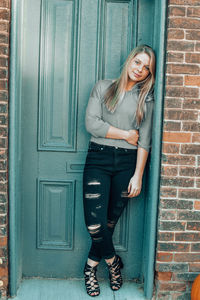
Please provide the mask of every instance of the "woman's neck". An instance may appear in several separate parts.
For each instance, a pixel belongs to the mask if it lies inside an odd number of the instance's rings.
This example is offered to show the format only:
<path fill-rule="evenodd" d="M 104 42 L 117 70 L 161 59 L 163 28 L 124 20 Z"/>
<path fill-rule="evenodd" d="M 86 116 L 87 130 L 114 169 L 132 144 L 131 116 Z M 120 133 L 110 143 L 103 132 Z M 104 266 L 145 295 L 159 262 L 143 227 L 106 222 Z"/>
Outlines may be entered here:
<path fill-rule="evenodd" d="M 125 89 L 127 91 L 129 91 L 135 86 L 136 82 L 132 81 L 128 81 Z"/>

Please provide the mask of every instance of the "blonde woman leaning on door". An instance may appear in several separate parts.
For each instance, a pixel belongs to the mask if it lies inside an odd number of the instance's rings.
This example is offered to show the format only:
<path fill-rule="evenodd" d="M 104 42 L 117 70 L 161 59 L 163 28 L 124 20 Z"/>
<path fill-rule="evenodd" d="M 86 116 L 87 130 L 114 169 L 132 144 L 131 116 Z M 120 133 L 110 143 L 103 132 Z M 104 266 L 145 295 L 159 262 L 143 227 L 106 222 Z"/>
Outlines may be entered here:
<path fill-rule="evenodd" d="M 91 133 L 91 137 L 83 175 L 83 197 L 85 221 L 88 230 L 91 237 L 92 243 L 84 270 L 85 282 L 87 293 L 91 296 L 99 296 L 100 290 L 96 275 L 97 266 L 102 258 L 106 261 L 109 271 L 110 285 L 112 290 L 118 290 L 122 284 L 122 278 L 120 270 L 123 266 L 122 260 L 115 252 L 112 239 L 115 226 L 130 198 L 140 195 L 142 184 L 142 178 L 150 147 L 153 110 L 153 89 L 155 77 L 155 58 L 153 50 L 148 45 L 141 45 L 132 50 L 126 61 L 120 77 L 116 80 L 100 80 L 93 88 L 86 111 L 86 129 Z"/>

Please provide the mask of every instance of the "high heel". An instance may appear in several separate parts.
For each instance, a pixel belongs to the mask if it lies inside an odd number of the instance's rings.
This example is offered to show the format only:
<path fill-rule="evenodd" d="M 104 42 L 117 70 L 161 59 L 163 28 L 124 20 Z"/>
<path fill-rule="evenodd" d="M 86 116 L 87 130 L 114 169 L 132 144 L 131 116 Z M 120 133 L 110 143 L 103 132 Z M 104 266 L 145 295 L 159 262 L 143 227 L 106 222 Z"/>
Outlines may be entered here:
<path fill-rule="evenodd" d="M 93 267 L 87 264 L 87 263 L 85 264 L 84 273 L 85 283 L 87 294 L 93 297 L 98 296 L 100 294 L 100 290 L 97 278 L 96 276 L 97 266 Z"/>
<path fill-rule="evenodd" d="M 123 268 L 123 263 L 120 257 L 121 256 L 116 255 L 112 264 L 108 264 L 109 273 L 110 285 L 111 289 L 114 291 L 119 290 L 121 287 L 123 283 L 123 282 L 120 269 Z"/>

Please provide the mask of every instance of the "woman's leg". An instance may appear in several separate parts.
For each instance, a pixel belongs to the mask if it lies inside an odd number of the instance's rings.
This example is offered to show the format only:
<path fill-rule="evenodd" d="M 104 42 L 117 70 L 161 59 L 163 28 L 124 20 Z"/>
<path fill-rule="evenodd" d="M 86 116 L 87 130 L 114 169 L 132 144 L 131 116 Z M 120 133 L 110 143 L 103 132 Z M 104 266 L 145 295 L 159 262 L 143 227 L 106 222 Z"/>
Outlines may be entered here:
<path fill-rule="evenodd" d="M 128 187 L 130 180 L 134 173 L 136 165 L 137 156 L 137 152 L 135 151 L 128 150 L 127 152 L 122 152 L 117 154 L 116 157 L 119 163 L 118 162 L 118 167 L 113 175 L 111 180 L 110 195 L 108 210 L 107 217 L 107 224 L 110 231 L 113 235 L 114 229 L 120 217 L 130 198 L 128 196 Z"/>
<path fill-rule="evenodd" d="M 114 175 L 111 182 L 111 191 L 109 204 L 107 216 L 107 225 L 111 233 L 113 234 L 114 230 L 115 227 L 120 217 L 130 198 L 128 198 L 128 188 L 129 182 L 131 178 L 133 175 L 133 170 L 125 170 Z"/>
<path fill-rule="evenodd" d="M 107 226 L 107 211 L 109 199 L 110 189 L 110 175 L 105 171 L 94 166 L 88 168 L 87 165 L 84 171 L 83 184 L 83 191 L 84 209 L 85 219 L 86 225 L 91 237 L 92 241 L 92 245 L 89 253 L 88 258 L 94 261 L 99 262 L 102 257 L 109 259 L 115 255 L 115 252 L 112 240 L 112 235 Z"/>

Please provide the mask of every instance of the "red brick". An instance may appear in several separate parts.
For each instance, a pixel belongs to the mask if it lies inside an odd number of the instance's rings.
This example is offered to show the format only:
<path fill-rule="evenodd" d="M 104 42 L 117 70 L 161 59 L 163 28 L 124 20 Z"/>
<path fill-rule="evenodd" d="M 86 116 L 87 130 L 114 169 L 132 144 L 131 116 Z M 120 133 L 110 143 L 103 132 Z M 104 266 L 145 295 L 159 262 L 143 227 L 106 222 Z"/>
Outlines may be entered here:
<path fill-rule="evenodd" d="M 196 210 L 200 210 L 200 201 L 195 201 L 194 204 L 194 209 Z"/>
<path fill-rule="evenodd" d="M 173 188 L 162 187 L 161 185 L 160 192 L 160 196 L 163 197 L 167 197 L 165 198 L 170 197 L 170 198 L 172 197 L 176 197 L 177 195 L 177 189 L 172 187 Z"/>
<path fill-rule="evenodd" d="M 194 133 L 192 137 L 192 143 L 200 143 L 200 133 Z"/>
<path fill-rule="evenodd" d="M 153 296 L 152 300 L 171 300 L 171 296 L 170 292 L 161 292 L 157 293 L 155 297 L 156 297 L 155 299 Z"/>
<path fill-rule="evenodd" d="M 0 55 L 8 55 L 9 53 L 9 49 L 8 45 L 2 45 L 1 43 L 0 48 Z"/>
<path fill-rule="evenodd" d="M 196 18 L 200 17 L 200 8 L 194 7 L 188 7 L 187 10 L 187 16 L 190 17 L 198 17 Z"/>
<path fill-rule="evenodd" d="M 167 262 L 171 262 L 173 258 L 173 253 L 159 252 L 158 250 L 157 255 L 157 259 L 158 261 Z"/>
<path fill-rule="evenodd" d="M 180 145 L 176 144 L 163 143 L 162 152 L 163 153 L 177 153 L 175 154 L 179 153 L 179 151 Z"/>
<path fill-rule="evenodd" d="M 176 210 L 162 210 L 161 208 L 160 213 L 160 220 L 175 220 L 176 218 Z"/>
<path fill-rule="evenodd" d="M 176 187 L 174 186 L 181 187 L 193 187 L 194 185 L 194 179 L 192 179 L 185 177 L 166 177 L 162 176 L 161 180 L 161 184 L 164 186 L 172 186 Z"/>
<path fill-rule="evenodd" d="M 193 282 L 196 277 L 199 274 L 195 273 L 190 273 L 186 272 L 188 273 L 177 273 L 177 274 L 175 273 L 173 274 L 172 279 L 174 281 L 179 281 L 183 282 L 184 281 L 189 282 L 187 281 L 192 282 Z"/>
<path fill-rule="evenodd" d="M 196 187 L 199 188 L 200 188 L 200 178 L 197 178 L 196 181 Z"/>
<path fill-rule="evenodd" d="M 193 221 L 197 220 L 195 221 L 200 221 L 200 212 L 198 211 L 178 211 L 177 220 L 182 220 Z"/>
<path fill-rule="evenodd" d="M 182 130 L 185 131 L 200 132 L 200 123 L 198 122 L 183 122 L 182 125 L 183 123 L 182 128 Z M 200 102 L 200 101 L 196 101 L 199 102 Z"/>
<path fill-rule="evenodd" d="M 166 142 L 170 142 L 183 143 L 187 143 L 191 142 L 192 138 L 192 137 L 191 133 L 175 132 L 164 132 L 163 135 L 163 141 Z"/>
<path fill-rule="evenodd" d="M 158 280 L 165 281 L 170 281 L 172 277 L 172 272 L 156 272 L 156 277 Z"/>
<path fill-rule="evenodd" d="M 189 210 L 193 209 L 193 201 L 189 200 L 172 199 L 166 198 L 168 199 L 162 199 L 161 197 L 160 203 L 160 207 L 164 209 L 180 209 L 185 210 L 189 209 Z"/>
<path fill-rule="evenodd" d="M 200 62 L 200 53 L 186 53 L 185 57 L 185 61 L 188 63 L 195 63 L 199 64 Z"/>
<path fill-rule="evenodd" d="M 189 263 L 189 272 L 199 272 L 200 274 L 200 263 Z"/>
<path fill-rule="evenodd" d="M 172 120 L 185 120 L 189 121 L 189 120 L 193 121 L 198 120 L 198 112 L 196 111 L 187 110 L 165 109 L 165 119 Z"/>
<path fill-rule="evenodd" d="M 172 52 L 171 51 L 167 53 L 167 61 L 168 63 L 173 62 L 175 62 L 180 63 L 184 61 L 184 55 L 185 54 L 181 53 Z"/>
<path fill-rule="evenodd" d="M 173 241 L 174 239 L 174 233 L 172 232 L 160 232 L 159 231 L 158 236 L 159 241 Z"/>
<path fill-rule="evenodd" d="M 198 98 L 199 96 L 199 89 L 197 88 L 181 87 L 167 86 L 166 89 L 166 96 L 171 97 L 187 97 Z"/>
<path fill-rule="evenodd" d="M 200 145 L 193 144 L 183 145 L 185 144 L 181 145 L 181 153 L 184 154 L 194 154 L 192 155 L 196 154 L 200 154 Z"/>
<path fill-rule="evenodd" d="M 200 168 L 190 167 L 180 166 L 179 171 L 179 175 L 182 176 L 200 176 Z"/>
<path fill-rule="evenodd" d="M 174 256 L 174 261 L 177 262 L 199 262 L 200 260 L 200 255 L 199 253 L 195 254 L 197 253 L 175 253 Z"/>
<path fill-rule="evenodd" d="M 164 121 L 164 126 L 163 130 L 166 131 L 180 131 L 181 127 L 181 122 L 177 121 L 176 122 L 174 121 Z"/>
<path fill-rule="evenodd" d="M 163 154 L 162 157 L 163 157 L 163 161 L 165 164 L 180 165 L 195 165 L 195 156 L 190 156 L 192 155 L 188 156 L 177 155 L 173 155 L 167 154 L 169 155 Z"/>
<path fill-rule="evenodd" d="M 4 68 L 5 69 L 0 69 L 0 77 L 2 78 L 4 75 L 6 78 L 7 72 L 6 66 L 7 68 L 8 66 L 8 58 L 6 57 L 0 57 L 0 67 Z"/>
<path fill-rule="evenodd" d="M 197 110 L 198 109 L 199 111 L 200 107 L 200 99 L 184 99 L 183 104 L 183 109 L 193 109 Z"/>
<path fill-rule="evenodd" d="M 5 276 L 6 277 L 8 277 L 8 268 L 2 268 L 0 265 L 0 276 L 1 278 Z"/>
<path fill-rule="evenodd" d="M 168 40 L 173 39 L 184 39 L 184 30 L 180 29 L 182 30 L 178 29 L 168 29 Z M 181 55 L 183 55 L 182 53 Z"/>
<path fill-rule="evenodd" d="M 186 40 L 200 40 L 200 31 L 196 30 L 186 30 Z"/>
<path fill-rule="evenodd" d="M 185 291 L 186 289 L 186 284 L 184 283 L 160 283 L 159 287 L 160 291 Z"/>
<path fill-rule="evenodd" d="M 195 51 L 200 51 L 200 42 L 196 42 L 195 47 Z"/>
<path fill-rule="evenodd" d="M 165 100 L 165 108 L 182 108 L 182 99 L 178 98 L 172 98 L 166 97 Z"/>
<path fill-rule="evenodd" d="M 173 253 L 176 252 L 188 252 L 190 248 L 190 245 L 185 243 L 174 243 L 176 242 L 172 243 L 168 242 L 166 243 L 162 242 L 164 243 L 159 242 L 157 248 L 158 251 L 173 252 Z"/>
<path fill-rule="evenodd" d="M 181 17 L 176 17 L 178 18 L 174 17 L 176 18 L 170 18 L 169 21 L 169 28 L 173 28 L 180 29 L 178 28 L 193 29 L 197 29 L 197 31 L 200 27 L 200 20 L 198 19 L 194 19 L 190 18 L 192 19 Z"/>
<path fill-rule="evenodd" d="M 186 230 L 196 231 L 200 231 L 200 222 L 187 222 L 187 225 Z"/>
<path fill-rule="evenodd" d="M 181 51 L 185 52 L 185 51 L 189 52 L 190 51 L 194 51 L 194 42 L 192 41 L 173 40 L 169 40 L 167 44 L 167 49 L 168 53 L 170 51 Z"/>
<path fill-rule="evenodd" d="M 165 209 L 173 209 L 177 208 L 177 200 L 175 199 L 168 199 L 170 198 L 165 199 L 161 198 L 160 201 L 160 208 Z"/>
<path fill-rule="evenodd" d="M 172 6 L 174 7 L 169 7 L 169 16 L 185 16 L 186 12 L 186 11 L 185 7 L 178 7 Z"/>
<path fill-rule="evenodd" d="M 0 19 L 7 20 L 11 19 L 10 18 L 10 11 L 7 9 L 1 9 L 0 7 Z"/>
<path fill-rule="evenodd" d="M 8 88 L 8 80 L 0 80 L 0 90 L 7 90 Z"/>
<path fill-rule="evenodd" d="M 7 242 L 7 237 L 0 237 L 0 247 L 8 246 L 7 245 L 8 241 Z"/>
<path fill-rule="evenodd" d="M 197 190 L 193 189 L 180 189 L 179 188 L 178 197 L 188 199 L 200 199 L 200 188 L 199 190 L 195 189 Z"/>
<path fill-rule="evenodd" d="M 8 0 L 1 0 L 1 7 L 4 8 L 10 8 L 10 1 Z"/>
<path fill-rule="evenodd" d="M 171 76 L 167 76 L 166 79 L 166 84 L 169 85 L 174 85 L 172 86 L 176 85 L 181 86 L 183 85 L 183 76 L 175 76 L 169 75 Z"/>
<path fill-rule="evenodd" d="M 200 250 L 200 243 L 194 242 L 196 243 L 191 243 L 191 252 L 198 252 L 199 254 Z"/>
<path fill-rule="evenodd" d="M 194 6 L 200 6 L 200 0 L 169 0 L 169 5 L 190 5 L 192 4 Z"/>
<path fill-rule="evenodd" d="M 178 168 L 173 166 L 162 166 L 161 170 L 161 174 L 167 176 L 177 176 L 178 172 Z"/>
<path fill-rule="evenodd" d="M 175 221 L 161 221 L 159 225 L 159 229 L 165 231 L 184 231 L 185 229 L 186 222 L 185 224 L 185 222 Z M 179 246 L 182 247 L 181 245 L 185 246 L 182 244 Z M 178 248 L 178 245 L 177 246 Z"/>
<path fill-rule="evenodd" d="M 184 292 L 180 293 L 174 293 L 172 294 L 172 298 L 169 299 L 171 300 L 182 300 L 180 299 L 185 300 L 189 300 L 190 298 L 190 292 Z"/>
<path fill-rule="evenodd" d="M 188 264 L 184 263 L 169 263 L 171 264 L 167 263 L 163 263 L 157 262 L 156 265 L 156 270 L 159 271 L 164 272 L 168 271 L 177 272 L 187 272 L 188 270 Z"/>
<path fill-rule="evenodd" d="M 199 241 L 200 239 L 200 233 L 195 233 L 197 232 L 193 233 L 189 232 L 186 232 L 182 233 L 175 233 L 175 241 Z"/>
<path fill-rule="evenodd" d="M 199 75 L 200 73 L 200 71 L 199 66 L 190 64 L 168 64 L 167 67 L 167 73 L 169 74 L 176 75 L 174 74 L 179 74 L 181 75 L 186 74 Z"/>

